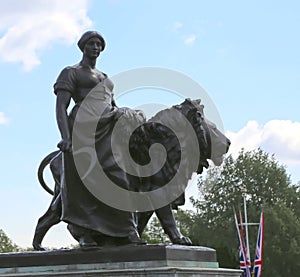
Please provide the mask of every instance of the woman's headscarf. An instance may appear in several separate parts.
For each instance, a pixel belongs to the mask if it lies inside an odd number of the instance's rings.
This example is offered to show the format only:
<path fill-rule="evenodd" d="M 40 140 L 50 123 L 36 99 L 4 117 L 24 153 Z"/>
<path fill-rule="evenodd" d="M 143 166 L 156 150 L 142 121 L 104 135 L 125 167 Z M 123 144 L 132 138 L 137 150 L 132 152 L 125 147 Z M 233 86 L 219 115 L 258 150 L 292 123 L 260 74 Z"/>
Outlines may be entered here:
<path fill-rule="evenodd" d="M 84 50 L 85 45 L 90 38 L 96 37 L 100 39 L 102 46 L 102 52 L 104 49 L 106 44 L 104 39 L 100 33 L 96 31 L 87 31 L 82 35 L 77 44 L 81 51 L 83 52 Z"/>

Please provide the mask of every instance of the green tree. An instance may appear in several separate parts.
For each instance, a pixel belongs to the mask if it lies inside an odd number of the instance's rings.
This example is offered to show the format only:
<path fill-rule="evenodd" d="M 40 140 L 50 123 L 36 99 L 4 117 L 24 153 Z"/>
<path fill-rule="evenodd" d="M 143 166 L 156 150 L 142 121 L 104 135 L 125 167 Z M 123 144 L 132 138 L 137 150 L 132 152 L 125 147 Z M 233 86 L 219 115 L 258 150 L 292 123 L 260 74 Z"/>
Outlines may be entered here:
<path fill-rule="evenodd" d="M 144 239 L 150 244 L 168 243 L 170 242 L 167 236 L 164 232 L 159 221 L 156 216 L 157 215 L 153 215 L 147 225 L 142 235 L 143 240 Z"/>
<path fill-rule="evenodd" d="M 238 240 L 233 215 L 233 210 L 243 210 L 243 195 L 247 200 L 248 222 L 258 222 L 261 210 L 265 211 L 265 241 L 264 264 L 264 276 L 298 276 L 300 265 L 299 253 L 300 249 L 300 200 L 299 185 L 292 185 L 284 167 L 277 162 L 274 157 L 259 149 L 254 151 L 241 151 L 235 160 L 232 156 L 226 157 L 222 167 L 209 169 L 206 177 L 199 182 L 200 199 L 191 199 L 197 211 L 192 217 L 192 222 L 188 232 L 194 244 L 210 246 L 216 249 L 221 266 L 228 267 L 238 267 Z M 249 227 L 251 258 L 253 259 L 255 248 L 257 232 L 258 227 Z"/>
<path fill-rule="evenodd" d="M 154 214 L 147 225 L 145 230 L 142 235 L 142 238 L 146 240 L 148 244 L 170 243 L 170 239 L 169 238 L 165 233 L 161 225 L 161 224 L 155 214 Z M 189 236 L 189 232 L 192 221 L 192 214 L 194 214 L 190 211 L 186 211 L 179 209 L 177 210 L 173 210 L 173 213 L 175 218 L 177 222 L 178 227 L 183 235 L 185 236 Z"/>
<path fill-rule="evenodd" d="M 11 239 L 6 235 L 2 229 L 0 229 L 0 253 L 11 252 L 19 251 L 20 249 L 17 245 L 13 243 Z"/>
<path fill-rule="evenodd" d="M 300 264 L 300 224 L 292 210 L 285 205 L 279 204 L 265 210 L 265 245 L 264 260 L 265 264 L 264 269 L 264 275 L 277 277 L 286 276 L 290 276 L 294 277 L 299 276 Z"/>

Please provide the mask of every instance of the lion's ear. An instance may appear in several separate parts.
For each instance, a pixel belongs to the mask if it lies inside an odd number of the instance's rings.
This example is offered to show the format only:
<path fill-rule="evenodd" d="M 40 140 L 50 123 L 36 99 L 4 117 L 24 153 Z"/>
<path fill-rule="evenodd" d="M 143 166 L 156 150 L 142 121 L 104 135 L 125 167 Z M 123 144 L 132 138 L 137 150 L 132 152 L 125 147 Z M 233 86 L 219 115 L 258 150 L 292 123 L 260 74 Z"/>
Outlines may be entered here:
<path fill-rule="evenodd" d="M 199 105 L 201 104 L 201 99 L 195 99 L 194 102 Z"/>

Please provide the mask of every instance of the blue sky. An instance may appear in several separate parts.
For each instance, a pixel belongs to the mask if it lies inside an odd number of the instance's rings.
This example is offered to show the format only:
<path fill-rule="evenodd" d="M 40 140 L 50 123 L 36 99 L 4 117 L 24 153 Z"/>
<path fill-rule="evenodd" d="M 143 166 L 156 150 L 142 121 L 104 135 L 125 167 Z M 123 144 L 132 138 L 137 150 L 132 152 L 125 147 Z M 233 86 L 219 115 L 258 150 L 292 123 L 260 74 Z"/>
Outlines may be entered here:
<path fill-rule="evenodd" d="M 20 246 L 30 246 L 36 222 L 50 204 L 50 196 L 38 185 L 36 171 L 41 159 L 55 148 L 60 139 L 55 120 L 55 96 L 51 87 L 63 67 L 77 63 L 82 56 L 76 44 L 81 32 L 91 29 L 99 30 L 106 39 L 107 47 L 100 57 L 98 64 L 99 69 L 111 76 L 130 69 L 149 66 L 166 68 L 183 73 L 201 85 L 209 95 L 218 109 L 226 132 L 232 141 L 231 153 L 235 154 L 243 147 L 250 150 L 259 146 L 271 153 L 286 167 L 294 184 L 300 180 L 300 123 L 299 114 L 300 86 L 300 39 L 299 35 L 300 19 L 300 3 L 296 1 L 238 1 L 158 0 L 146 1 L 112 0 L 92 1 L 76 0 L 30 1 L 12 0 L 1 3 L 0 20 L 0 63 L 1 77 L 0 126 L 0 158 L 1 178 L 0 227 Z M 134 106 L 154 102 L 169 106 L 178 100 L 165 92 L 141 91 L 133 96 L 117 99 L 118 105 Z M 65 230 L 65 224 L 60 224 L 49 232 L 45 240 L 45 246 L 65 246 L 75 242 Z"/>

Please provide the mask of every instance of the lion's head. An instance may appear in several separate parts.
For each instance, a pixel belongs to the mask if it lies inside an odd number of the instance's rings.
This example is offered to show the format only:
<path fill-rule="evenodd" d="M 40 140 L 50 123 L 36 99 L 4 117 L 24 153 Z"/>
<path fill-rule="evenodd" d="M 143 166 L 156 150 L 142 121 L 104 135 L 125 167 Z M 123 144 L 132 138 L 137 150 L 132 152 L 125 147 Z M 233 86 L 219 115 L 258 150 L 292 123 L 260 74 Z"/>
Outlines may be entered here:
<path fill-rule="evenodd" d="M 179 105 L 173 106 L 182 111 L 185 115 L 193 127 L 197 136 L 199 144 L 200 152 L 199 167 L 196 173 L 202 173 L 203 167 L 208 167 L 208 163 L 207 160 L 210 159 L 216 166 L 220 166 L 222 164 L 224 156 L 228 151 L 231 142 L 216 126 L 216 125 L 207 119 L 204 115 L 204 107 L 201 103 L 200 99 L 195 100 L 185 99 L 185 101 Z"/>

